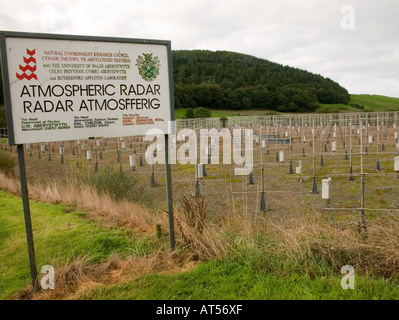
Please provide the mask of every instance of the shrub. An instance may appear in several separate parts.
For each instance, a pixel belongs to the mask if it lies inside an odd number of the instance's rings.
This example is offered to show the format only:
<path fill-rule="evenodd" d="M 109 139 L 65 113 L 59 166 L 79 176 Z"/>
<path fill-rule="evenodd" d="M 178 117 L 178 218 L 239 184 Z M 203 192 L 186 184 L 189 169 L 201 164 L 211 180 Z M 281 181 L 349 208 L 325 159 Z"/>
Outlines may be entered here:
<path fill-rule="evenodd" d="M 211 111 L 208 109 L 201 107 L 197 107 L 199 108 L 194 109 L 194 114 L 195 118 L 207 118 L 211 117 Z"/>
<path fill-rule="evenodd" d="M 188 119 L 192 118 L 196 118 L 195 117 L 193 110 L 191 108 L 187 108 L 185 112 L 185 114 L 184 118 Z"/>
<path fill-rule="evenodd" d="M 15 167 L 17 162 L 15 158 L 9 155 L 9 154 L 2 150 L 0 150 L 0 171 L 1 171 L 8 175 L 13 174 L 14 170 L 14 166 Z"/>
<path fill-rule="evenodd" d="M 316 113 L 338 113 L 342 112 L 338 109 L 331 106 L 323 106 L 319 108 L 316 111 Z"/>
<path fill-rule="evenodd" d="M 118 166 L 110 165 L 103 168 L 96 173 L 91 173 L 88 178 L 88 184 L 92 186 L 99 194 L 107 194 L 115 200 L 126 200 L 134 202 L 150 204 L 152 203 L 151 198 L 145 193 L 144 188 L 137 186 L 137 181 L 132 172 L 122 171 Z"/>
<path fill-rule="evenodd" d="M 357 104 L 351 103 L 350 106 L 361 110 L 363 110 L 366 108 L 364 106 Z"/>
<path fill-rule="evenodd" d="M 277 115 L 281 114 L 277 111 L 271 110 L 266 112 L 262 115 Z"/>
<path fill-rule="evenodd" d="M 221 117 L 220 120 L 221 125 L 223 128 L 227 127 L 228 119 L 227 117 Z"/>

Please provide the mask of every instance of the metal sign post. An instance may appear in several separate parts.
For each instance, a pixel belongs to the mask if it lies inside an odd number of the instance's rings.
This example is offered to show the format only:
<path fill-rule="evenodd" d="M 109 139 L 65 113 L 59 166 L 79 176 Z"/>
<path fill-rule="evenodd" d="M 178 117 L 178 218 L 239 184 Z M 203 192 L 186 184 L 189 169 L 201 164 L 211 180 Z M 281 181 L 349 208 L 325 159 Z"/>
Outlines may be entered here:
<path fill-rule="evenodd" d="M 20 177 L 21 189 L 21 193 L 23 205 L 25 225 L 30 266 L 31 277 L 32 283 L 34 290 L 39 290 L 39 286 L 37 276 L 37 271 L 35 255 L 33 237 L 31 218 L 29 202 L 26 174 L 25 165 L 23 145 L 19 144 L 17 146 L 19 165 Z"/>
<path fill-rule="evenodd" d="M 172 190 L 171 179 L 170 161 L 169 150 L 169 137 L 166 133 L 165 138 L 165 160 L 166 182 L 166 186 L 167 204 L 167 208 L 169 228 L 169 233 L 170 249 L 173 250 L 175 249 L 174 227 L 173 208 Z"/>

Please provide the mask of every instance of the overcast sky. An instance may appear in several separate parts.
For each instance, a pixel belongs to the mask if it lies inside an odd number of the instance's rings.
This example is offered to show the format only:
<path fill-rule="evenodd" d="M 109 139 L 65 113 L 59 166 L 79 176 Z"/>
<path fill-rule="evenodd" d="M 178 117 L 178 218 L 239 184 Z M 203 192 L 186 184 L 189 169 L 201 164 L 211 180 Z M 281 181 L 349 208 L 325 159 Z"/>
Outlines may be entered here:
<path fill-rule="evenodd" d="M 331 78 L 347 88 L 350 93 L 376 94 L 399 97 L 399 0 L 310 0 L 306 1 L 278 0 L 110 0 L 85 1 L 81 0 L 0 0 L 0 30 L 19 31 L 154 39 L 172 40 L 172 49 L 193 49 L 226 50 L 248 54 L 275 62 L 303 69 Z"/>

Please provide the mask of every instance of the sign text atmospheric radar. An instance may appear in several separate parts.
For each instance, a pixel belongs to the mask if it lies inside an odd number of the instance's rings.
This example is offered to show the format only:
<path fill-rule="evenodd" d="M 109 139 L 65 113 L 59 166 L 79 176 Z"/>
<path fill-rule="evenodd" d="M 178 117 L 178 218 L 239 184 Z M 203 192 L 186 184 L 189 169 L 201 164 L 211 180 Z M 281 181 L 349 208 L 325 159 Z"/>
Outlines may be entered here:
<path fill-rule="evenodd" d="M 161 93 L 161 87 L 157 84 L 149 84 L 145 85 L 139 84 L 132 85 L 120 84 L 117 86 L 113 84 L 93 84 L 77 85 L 68 84 L 64 85 L 49 85 L 45 86 L 37 85 L 23 85 L 20 95 L 22 101 L 24 114 L 28 114 L 44 112 L 65 112 L 78 110 L 79 111 L 101 111 L 114 110 L 129 111 L 145 109 L 157 109 L 161 106 L 158 97 Z M 79 101 L 78 105 L 74 105 L 72 97 L 79 97 L 84 98 Z M 113 98 L 115 95 L 125 97 L 117 99 Z M 139 98 L 144 95 L 147 98 Z"/>
<path fill-rule="evenodd" d="M 6 36 L 5 42 L 9 81 L 8 85 L 12 112 L 11 143 L 17 144 L 84 139 L 92 137 L 108 137 L 145 135 L 149 129 L 159 129 L 165 132 L 172 132 L 168 124 L 173 116 L 173 85 L 170 72 L 171 51 L 169 42 L 158 40 L 144 40 L 104 38 L 65 36 L 55 39 L 40 35 L 40 37 L 26 35 L 14 36 Z"/>

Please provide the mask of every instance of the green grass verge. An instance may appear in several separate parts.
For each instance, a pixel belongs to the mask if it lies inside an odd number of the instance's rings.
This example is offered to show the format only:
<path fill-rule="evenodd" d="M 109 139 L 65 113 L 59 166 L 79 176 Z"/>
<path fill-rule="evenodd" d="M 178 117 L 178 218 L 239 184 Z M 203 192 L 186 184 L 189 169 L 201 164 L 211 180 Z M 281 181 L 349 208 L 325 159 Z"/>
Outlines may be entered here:
<path fill-rule="evenodd" d="M 221 261 L 213 260 L 202 263 L 191 271 L 172 274 L 148 274 L 126 283 L 100 286 L 81 294 L 80 299 L 141 299 L 145 300 L 158 299 L 198 299 L 202 300 L 209 299 L 338 299 L 399 299 L 399 281 L 361 275 L 356 275 L 355 290 L 343 290 L 340 285 L 342 275 L 323 260 L 318 261 L 298 260 L 288 261 L 263 248 L 269 242 L 261 243 L 255 248 L 240 248 L 240 254 Z M 62 265 L 71 257 L 86 256 L 90 263 L 106 261 L 111 254 L 115 253 L 122 257 L 129 254 L 147 254 L 153 251 L 156 245 L 148 238 L 134 239 L 121 230 L 108 229 L 87 218 L 87 213 L 78 211 L 70 212 L 71 208 L 65 205 L 51 205 L 31 201 L 32 220 L 38 269 L 47 264 L 56 267 Z M 29 269 L 21 199 L 0 191 L 0 299 L 5 299 L 12 294 L 21 290 L 30 284 Z M 309 274 L 309 270 L 319 270 L 313 274 Z M 311 262 L 312 268 L 307 266 Z"/>
<path fill-rule="evenodd" d="M 248 300 L 330 300 L 346 300 L 399 299 L 399 282 L 389 282 L 383 279 L 376 279 L 365 277 L 355 277 L 355 289 L 349 289 L 345 290 L 341 288 L 341 275 L 315 278 L 311 279 L 308 275 L 292 274 L 286 277 L 278 276 L 272 273 L 264 273 L 257 270 L 255 261 L 247 257 L 232 258 L 222 261 L 213 260 L 200 265 L 190 272 L 166 275 L 150 274 L 143 276 L 132 282 L 104 287 L 98 287 L 87 292 L 79 298 L 84 299 L 131 299 L 154 300 L 162 299 L 193 300 L 205 300 L 209 299 L 222 300 L 228 299 L 235 300 L 243 299 Z"/>
<path fill-rule="evenodd" d="M 106 261 L 111 254 L 125 255 L 140 252 L 145 255 L 153 250 L 150 240 L 142 238 L 136 239 L 127 236 L 123 230 L 111 230 L 98 225 L 95 221 L 85 218 L 86 212 L 74 212 L 66 213 L 66 206 L 46 204 L 30 201 L 34 240 L 38 273 L 43 265 L 51 265 L 55 267 L 65 264 L 70 258 L 86 256 L 90 263 Z M 23 214 L 22 203 L 21 199 L 0 191 L 0 299 L 5 299 L 12 294 L 25 288 L 30 284 L 30 273 Z"/>

